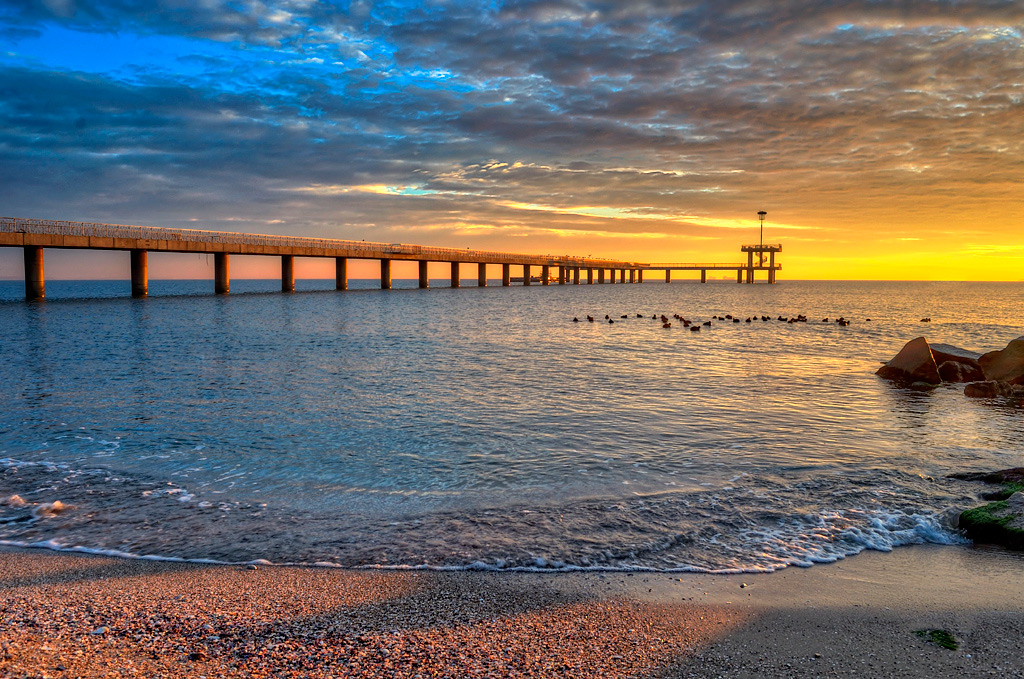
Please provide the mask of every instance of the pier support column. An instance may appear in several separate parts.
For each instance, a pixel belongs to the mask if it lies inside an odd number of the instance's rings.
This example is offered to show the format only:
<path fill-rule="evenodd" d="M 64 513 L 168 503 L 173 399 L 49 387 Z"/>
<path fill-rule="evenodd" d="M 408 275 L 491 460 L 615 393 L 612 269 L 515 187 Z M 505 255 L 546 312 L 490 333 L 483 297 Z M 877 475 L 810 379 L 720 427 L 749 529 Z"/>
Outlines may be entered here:
<path fill-rule="evenodd" d="M 391 267 L 391 260 L 387 259 L 380 259 L 380 279 L 381 289 L 385 290 L 389 290 L 392 288 Z"/>
<path fill-rule="evenodd" d="M 665 282 L 670 284 L 671 280 L 671 270 L 666 268 L 665 273 Z"/>
<path fill-rule="evenodd" d="M 215 275 L 215 294 L 228 294 L 230 290 L 229 265 L 229 258 L 228 253 L 222 252 L 216 252 L 214 257 Z"/>
<path fill-rule="evenodd" d="M 751 285 L 754 281 L 753 256 L 753 251 L 748 252 L 747 274 L 747 278 L 746 282 Z"/>
<path fill-rule="evenodd" d="M 774 257 L 775 252 L 773 249 L 770 254 L 769 284 L 774 284 L 776 281 L 776 272 L 775 268 Z"/>
<path fill-rule="evenodd" d="M 641 269 L 637 271 L 637 277 L 638 283 L 642 284 L 643 282 L 643 277 L 644 271 L 645 270 Z"/>
<path fill-rule="evenodd" d="M 594 270 L 591 268 L 587 268 L 587 284 L 590 285 L 594 283 Z"/>
<path fill-rule="evenodd" d="M 550 269 L 550 265 L 542 265 L 542 274 L 541 272 L 542 285 L 549 285 Z"/>
<path fill-rule="evenodd" d="M 573 267 L 573 279 L 574 285 L 579 285 L 581 281 L 581 272 L 580 267 Z"/>
<path fill-rule="evenodd" d="M 558 285 L 563 285 L 567 282 L 568 272 L 566 267 L 559 265 Z"/>
<path fill-rule="evenodd" d="M 294 292 L 295 288 L 294 261 L 294 256 L 290 255 L 282 255 L 281 260 L 281 288 L 282 292 Z"/>
<path fill-rule="evenodd" d="M 701 283 L 706 283 L 707 281 L 707 272 L 704 268 L 701 271 Z"/>
<path fill-rule="evenodd" d="M 742 285 L 743 281 L 743 269 L 737 269 L 737 283 Z"/>
<path fill-rule="evenodd" d="M 636 277 L 637 271 L 634 269 L 630 269 L 629 274 L 629 281 L 632 285 L 636 283 Z"/>
<path fill-rule="evenodd" d="M 506 287 L 510 286 L 510 264 L 502 264 L 502 286 Z"/>
<path fill-rule="evenodd" d="M 453 261 L 451 264 L 451 269 L 450 286 L 453 288 L 459 288 L 461 284 L 460 275 L 459 262 Z"/>
<path fill-rule="evenodd" d="M 347 270 L 347 258 L 341 257 L 335 257 L 336 279 L 336 290 L 347 290 L 348 285 Z"/>
<path fill-rule="evenodd" d="M 130 251 L 131 271 L 131 291 L 132 297 L 146 297 L 148 294 L 148 255 L 146 250 L 134 249 Z"/>
<path fill-rule="evenodd" d="M 523 264 L 523 285 L 528 286 L 531 284 L 530 277 L 531 279 L 531 265 L 527 264 Z"/>
<path fill-rule="evenodd" d="M 603 284 L 605 281 L 605 271 L 602 267 L 602 269 L 598 269 L 598 284 Z"/>
<path fill-rule="evenodd" d="M 478 287 L 487 287 L 487 265 L 484 263 L 478 263 L 478 282 L 477 280 Z"/>
<path fill-rule="evenodd" d="M 43 248 L 39 246 L 24 246 L 25 298 L 29 301 L 45 299 L 45 282 L 44 271 Z"/>
<path fill-rule="evenodd" d="M 428 261 L 418 261 L 418 287 L 421 289 L 429 289 Z"/>
<path fill-rule="evenodd" d="M 621 284 L 625 284 L 626 282 L 626 271 L 625 269 L 621 269 L 620 271 L 619 269 L 619 283 Z"/>

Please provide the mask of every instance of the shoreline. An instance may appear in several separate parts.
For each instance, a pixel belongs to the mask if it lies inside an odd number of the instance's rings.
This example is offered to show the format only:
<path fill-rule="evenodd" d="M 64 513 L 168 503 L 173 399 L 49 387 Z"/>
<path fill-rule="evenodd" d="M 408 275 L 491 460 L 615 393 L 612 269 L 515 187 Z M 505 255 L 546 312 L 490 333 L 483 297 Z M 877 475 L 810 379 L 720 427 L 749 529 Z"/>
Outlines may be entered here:
<path fill-rule="evenodd" d="M 245 567 L 131 559 L 0 546 L 0 585 L 4 593 L 0 622 L 0 674 L 7 676 L 264 676 L 335 677 L 419 676 L 596 677 L 838 676 L 907 677 L 1024 676 L 1024 555 L 985 547 L 925 545 L 862 553 L 834 563 L 761 574 L 720 574 L 644 572 L 571 573 L 374 571 L 288 566 Z M 957 651 L 946 650 L 915 635 L 921 629 L 948 629 L 961 645 Z"/>

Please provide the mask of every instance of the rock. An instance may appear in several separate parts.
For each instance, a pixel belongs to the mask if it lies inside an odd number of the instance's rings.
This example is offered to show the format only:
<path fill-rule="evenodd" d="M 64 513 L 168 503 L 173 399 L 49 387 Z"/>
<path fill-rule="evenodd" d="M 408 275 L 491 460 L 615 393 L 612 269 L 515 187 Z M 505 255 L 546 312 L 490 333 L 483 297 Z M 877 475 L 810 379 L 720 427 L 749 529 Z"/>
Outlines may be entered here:
<path fill-rule="evenodd" d="M 65 504 L 58 500 L 51 503 L 44 503 L 37 506 L 32 513 L 36 518 L 50 518 L 58 515 L 62 513 L 75 508 L 74 506 Z"/>
<path fill-rule="evenodd" d="M 1024 493 L 1016 492 L 1006 500 L 993 502 L 965 511 L 960 515 L 959 524 L 969 538 L 977 542 L 998 544 L 1014 550 L 1024 550 Z"/>
<path fill-rule="evenodd" d="M 960 383 L 982 381 L 984 377 L 982 370 L 978 366 L 965 363 L 950 361 L 939 362 L 938 369 L 939 375 L 944 382 Z M 933 354 L 939 361 L 938 354 L 933 351 Z"/>
<path fill-rule="evenodd" d="M 988 484 L 999 485 L 998 489 L 981 493 L 983 499 L 990 501 L 1006 500 L 1011 496 L 1024 490 L 1024 468 L 1019 467 L 992 472 L 967 472 L 950 474 L 949 478 L 971 481 L 980 481 Z"/>
<path fill-rule="evenodd" d="M 979 359 L 979 364 L 984 374 L 986 380 L 993 380 L 1015 384 L 1024 384 L 1024 335 L 1011 341 L 1004 349 L 983 354 Z"/>
<path fill-rule="evenodd" d="M 107 626 L 102 626 L 95 629 L 90 632 L 91 635 L 103 635 L 109 631 Z"/>
<path fill-rule="evenodd" d="M 978 361 L 981 355 L 980 353 L 967 350 L 948 344 L 937 343 L 929 345 L 937 363 L 950 362 L 962 363 L 976 367 L 980 367 Z"/>
<path fill-rule="evenodd" d="M 993 398 L 1001 396 L 1007 396 L 1011 397 L 1024 396 L 1024 385 L 1016 385 L 1005 382 L 990 380 L 991 381 L 974 382 L 970 383 L 965 386 L 964 393 L 966 396 L 976 398 Z"/>
<path fill-rule="evenodd" d="M 905 345 L 896 356 L 879 369 L 876 374 L 884 378 L 901 382 L 924 382 L 936 385 L 942 381 L 933 355 L 927 341 L 923 336 L 912 340 Z"/>
<path fill-rule="evenodd" d="M 7 506 L 16 508 L 23 507 L 28 503 L 16 494 L 11 496 L 5 500 L 1 503 Z"/>
<path fill-rule="evenodd" d="M 1024 483 L 1024 467 L 1020 467 L 990 472 L 965 472 L 950 474 L 948 478 L 971 481 L 980 481 L 993 484 L 1014 483 Z"/>

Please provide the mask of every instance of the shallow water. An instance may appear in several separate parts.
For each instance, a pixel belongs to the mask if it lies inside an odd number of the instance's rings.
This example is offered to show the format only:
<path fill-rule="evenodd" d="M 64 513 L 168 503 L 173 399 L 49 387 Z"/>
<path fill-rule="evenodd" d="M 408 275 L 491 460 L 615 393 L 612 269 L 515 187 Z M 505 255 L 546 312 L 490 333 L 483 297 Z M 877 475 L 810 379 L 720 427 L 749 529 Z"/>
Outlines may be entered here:
<path fill-rule="evenodd" d="M 370 280 L 338 294 L 330 281 L 301 281 L 298 294 L 280 294 L 277 281 L 234 281 L 231 296 L 209 295 L 210 281 L 153 282 L 148 300 L 126 298 L 127 282 L 52 282 L 45 303 L 24 304 L 20 283 L 0 283 L 3 360 L 0 366 L 0 498 L 18 494 L 28 506 L 0 508 L 0 540 L 173 557 L 393 566 L 761 570 L 833 560 L 862 550 L 923 542 L 960 542 L 946 515 L 973 502 L 977 487 L 944 478 L 949 472 L 1020 465 L 1024 415 L 1015 402 L 966 399 L 955 384 L 921 392 L 893 387 L 872 372 L 916 335 L 985 352 L 1023 334 L 1024 284 L 795 282 L 749 286 L 722 283 L 511 287 L 379 291 Z M 651 321 L 654 312 L 708 321 L 713 315 L 758 316 L 752 323 L 714 322 L 699 333 Z M 76 508 L 49 518 L 33 517 L 33 507 L 57 499 Z M 799 314 L 811 321 L 797 324 L 759 320 Z M 820 321 L 842 315 L 853 320 L 848 328 Z"/>

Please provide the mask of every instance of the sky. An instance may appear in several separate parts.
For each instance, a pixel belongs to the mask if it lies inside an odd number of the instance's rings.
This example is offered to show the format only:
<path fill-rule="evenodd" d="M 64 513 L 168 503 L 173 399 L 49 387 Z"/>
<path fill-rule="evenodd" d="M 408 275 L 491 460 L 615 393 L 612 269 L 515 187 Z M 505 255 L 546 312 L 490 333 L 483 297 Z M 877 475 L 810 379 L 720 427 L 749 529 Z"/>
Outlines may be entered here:
<path fill-rule="evenodd" d="M 519 2 L 250 0 L 0 0 L 0 215 L 322 237 L 524 252 L 603 256 L 641 262 L 741 262 L 740 245 L 760 241 L 757 212 L 765 209 L 764 242 L 783 244 L 781 279 L 1024 280 L 1024 4 L 1018 0 L 699 0 L 604 2 L 545 0 Z M 49 278 L 127 276 L 126 253 L 47 253 Z M 150 258 L 151 277 L 192 277 L 208 262 L 156 254 Z M 279 266 L 266 257 L 232 264 L 233 276 L 272 276 Z M 20 253 L 0 251 L 0 278 L 20 278 Z M 297 264 L 299 276 L 334 275 L 326 262 Z M 373 270 L 368 262 L 353 269 L 354 277 Z"/>

